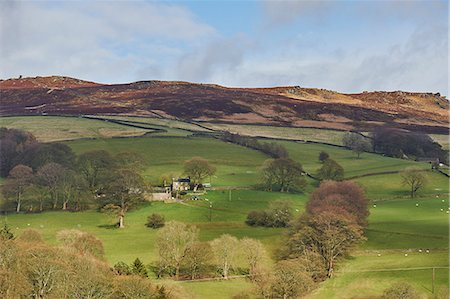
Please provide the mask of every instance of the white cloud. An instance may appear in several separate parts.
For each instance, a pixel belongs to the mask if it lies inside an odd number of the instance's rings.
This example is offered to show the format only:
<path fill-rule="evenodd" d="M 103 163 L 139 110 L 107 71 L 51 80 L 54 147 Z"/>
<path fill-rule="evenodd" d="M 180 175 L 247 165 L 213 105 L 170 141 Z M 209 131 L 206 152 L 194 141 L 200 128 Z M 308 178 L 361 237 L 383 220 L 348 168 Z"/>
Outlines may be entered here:
<path fill-rule="evenodd" d="M 180 53 L 173 48 L 188 47 L 217 35 L 216 31 L 211 26 L 199 22 L 190 11 L 179 6 L 164 3 L 142 2 L 19 2 L 6 1 L 0 3 L 1 33 L 0 58 L 1 62 L 0 77 L 6 78 L 21 75 L 26 76 L 60 74 L 73 76 L 100 81 L 104 80 L 117 82 L 130 79 L 130 74 L 134 74 L 145 65 L 158 58 L 151 55 L 158 55 Z M 149 44 L 161 45 L 152 48 Z"/>
<path fill-rule="evenodd" d="M 178 79 L 199 82 L 203 82 L 208 81 L 214 83 L 211 79 L 213 76 L 219 73 L 234 73 L 239 65 L 243 63 L 246 52 L 253 47 L 251 40 L 244 36 L 237 36 L 229 38 L 220 38 L 200 47 L 196 48 L 180 57 L 174 71 L 173 76 Z"/>
<path fill-rule="evenodd" d="M 262 28 L 253 35 L 236 32 L 230 37 L 225 37 L 207 24 L 201 22 L 186 8 L 164 2 L 9 2 L 0 2 L 1 35 L 0 40 L 0 77 L 4 78 L 22 75 L 67 75 L 95 81 L 111 83 L 153 79 L 216 83 L 231 86 L 259 86 L 296 85 L 325 88 L 346 92 L 356 92 L 364 90 L 406 90 L 440 92 L 447 95 L 448 26 L 446 17 L 437 11 L 443 1 L 435 1 L 425 8 L 422 1 L 407 2 L 359 2 L 349 10 L 342 8 L 352 2 L 320 1 L 295 1 L 281 2 L 269 1 L 264 4 L 265 17 L 278 26 L 270 31 Z M 348 20 L 358 27 L 335 26 L 332 16 L 339 8 L 348 13 Z M 328 22 L 328 27 L 316 24 L 313 19 L 322 19 Z M 297 27 L 291 23 L 300 17 L 307 20 Z M 364 25 L 354 20 L 355 16 L 370 20 Z"/>

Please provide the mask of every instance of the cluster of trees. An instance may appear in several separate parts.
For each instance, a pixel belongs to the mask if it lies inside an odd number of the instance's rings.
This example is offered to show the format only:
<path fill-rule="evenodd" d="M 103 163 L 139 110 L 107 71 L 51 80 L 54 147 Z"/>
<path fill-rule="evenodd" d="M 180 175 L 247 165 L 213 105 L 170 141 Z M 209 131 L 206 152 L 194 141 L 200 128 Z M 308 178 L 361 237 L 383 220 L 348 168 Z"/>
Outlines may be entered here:
<path fill-rule="evenodd" d="M 430 158 L 439 159 L 439 162 L 448 163 L 448 151 L 443 150 L 442 147 L 429 136 L 427 134 L 411 132 L 399 129 L 383 127 L 378 127 L 372 132 L 373 146 L 374 151 L 394 157 L 402 158 L 406 156 L 410 158 Z"/>
<path fill-rule="evenodd" d="M 194 279 L 208 277 L 215 277 L 218 273 L 223 279 L 228 279 L 231 273 L 247 273 L 253 276 L 261 265 L 267 256 L 263 246 L 259 241 L 248 238 L 244 238 L 240 240 L 230 235 L 226 234 L 209 242 L 203 242 L 199 241 L 199 231 L 195 226 L 191 226 L 180 222 L 170 221 L 158 232 L 156 245 L 158 250 L 159 260 L 156 268 L 158 277 L 167 276 L 173 277 L 176 279 Z M 245 269 L 238 268 L 237 265 L 246 265 Z"/>
<path fill-rule="evenodd" d="M 336 262 L 347 254 L 356 244 L 364 240 L 363 229 L 367 223 L 368 209 L 368 201 L 361 187 L 353 182 L 346 182 L 324 181 L 312 194 L 307 204 L 305 213 L 291 224 L 285 244 L 279 252 L 279 260 L 297 262 L 301 260 L 304 264 L 306 281 L 321 281 L 333 275 L 333 271 Z"/>
<path fill-rule="evenodd" d="M 102 243 L 93 235 L 78 231 L 65 231 L 58 233 L 59 246 L 50 246 L 44 242 L 39 232 L 30 229 L 25 231 L 16 239 L 6 226 L 0 232 L 0 298 L 34 298 L 38 299 L 51 298 L 84 298 L 99 299 L 150 298 L 183 298 L 183 293 L 171 286 L 154 284 L 149 280 L 135 274 L 124 276 L 119 274 L 108 266 L 104 259 Z"/>
<path fill-rule="evenodd" d="M 18 130 L 10 129 L 1 129 L 1 147 L 6 146 L 1 150 L 2 155 L 8 157 L 8 163 L 2 161 L 2 171 L 9 169 L 5 182 L 2 187 L 3 196 L 6 200 L 3 204 L 3 210 L 14 210 L 18 212 L 25 210 L 29 212 L 42 211 L 50 209 L 57 209 L 78 211 L 94 206 L 100 208 L 106 212 L 112 213 L 118 217 L 119 227 L 124 227 L 124 215 L 131 207 L 144 200 L 144 194 L 149 188 L 140 174 L 145 167 L 146 163 L 145 159 L 137 153 L 129 152 L 123 152 L 113 156 L 109 152 L 102 150 L 89 151 L 77 156 L 68 145 L 58 143 L 42 144 L 36 141 L 32 135 Z"/>
<path fill-rule="evenodd" d="M 304 172 L 301 164 L 289 158 L 276 158 L 278 159 L 267 160 L 262 167 L 261 176 L 262 188 L 269 191 L 277 191 L 284 192 L 295 191 L 299 191 L 303 190 L 306 185 L 306 181 L 303 176 Z"/>
<path fill-rule="evenodd" d="M 275 159 L 280 158 L 288 158 L 289 156 L 287 149 L 283 146 L 274 142 L 268 143 L 263 143 L 259 142 L 256 138 L 247 136 L 243 136 L 238 134 L 234 134 L 229 132 L 225 132 L 222 136 L 222 140 L 237 144 L 243 146 L 257 150 L 262 152 L 270 156 Z"/>
<path fill-rule="evenodd" d="M 126 264 L 126 263 L 121 261 L 116 263 L 113 267 L 114 271 L 119 275 L 136 275 L 144 278 L 148 277 L 148 273 L 147 268 L 142 261 L 138 258 L 137 257 L 131 265 Z"/>
<path fill-rule="evenodd" d="M 246 223 L 251 226 L 276 227 L 287 227 L 290 223 L 293 218 L 293 209 L 291 201 L 279 200 L 270 202 L 268 209 L 262 210 L 256 210 L 248 212 Z"/>
<path fill-rule="evenodd" d="M 35 147 L 38 143 L 35 137 L 30 133 L 15 129 L 10 129 L 1 127 L 0 130 L 0 176 L 5 178 L 9 173 L 10 171 L 15 165 L 20 164 L 20 160 L 25 158 L 24 152 L 25 152 L 30 148 Z"/>

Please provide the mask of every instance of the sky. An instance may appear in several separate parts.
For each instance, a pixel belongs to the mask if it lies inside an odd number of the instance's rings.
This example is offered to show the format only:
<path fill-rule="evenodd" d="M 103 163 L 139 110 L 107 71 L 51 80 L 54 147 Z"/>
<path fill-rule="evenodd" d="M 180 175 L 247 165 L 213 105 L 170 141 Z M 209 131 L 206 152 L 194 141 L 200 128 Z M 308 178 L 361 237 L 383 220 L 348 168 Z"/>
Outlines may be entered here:
<path fill-rule="evenodd" d="M 146 80 L 177 80 L 204 83 L 213 83 L 233 87 L 262 87 L 291 85 L 322 88 L 345 92 L 356 92 L 376 90 L 399 90 L 448 93 L 448 43 L 449 9 L 448 0 L 413 0 L 391 1 L 386 0 L 282 1 L 37 1 L 18 1 L 0 0 L 0 78 L 60 75 L 104 83 L 122 83 Z"/>

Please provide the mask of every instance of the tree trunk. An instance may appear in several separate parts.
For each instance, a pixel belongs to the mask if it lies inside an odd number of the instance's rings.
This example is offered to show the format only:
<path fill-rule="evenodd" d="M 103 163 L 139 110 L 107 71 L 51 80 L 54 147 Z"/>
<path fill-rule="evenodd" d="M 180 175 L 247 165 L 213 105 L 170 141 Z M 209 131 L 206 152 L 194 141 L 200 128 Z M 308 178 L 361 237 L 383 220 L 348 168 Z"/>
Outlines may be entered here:
<path fill-rule="evenodd" d="M 41 198 L 39 205 L 39 209 L 41 213 L 43 210 L 43 200 Z"/>
<path fill-rule="evenodd" d="M 18 192 L 17 193 L 17 203 L 16 212 L 19 213 L 21 208 L 21 195 L 20 191 Z"/>
<path fill-rule="evenodd" d="M 53 209 L 56 209 L 57 207 L 58 199 L 58 195 L 56 191 L 54 194 L 54 196 Z"/>
<path fill-rule="evenodd" d="M 176 280 L 180 280 L 179 279 L 180 266 L 178 264 L 176 267 L 176 271 L 175 276 Z"/>
<path fill-rule="evenodd" d="M 119 215 L 119 228 L 125 228 L 124 223 L 124 215 Z"/>
<path fill-rule="evenodd" d="M 330 260 L 328 268 L 328 273 L 327 275 L 330 279 L 333 275 L 333 262 Z"/>
<path fill-rule="evenodd" d="M 224 279 L 228 279 L 228 262 L 226 261 L 225 260 L 223 272 Z"/>
<path fill-rule="evenodd" d="M 67 201 L 63 201 L 63 205 L 62 210 L 67 210 Z"/>

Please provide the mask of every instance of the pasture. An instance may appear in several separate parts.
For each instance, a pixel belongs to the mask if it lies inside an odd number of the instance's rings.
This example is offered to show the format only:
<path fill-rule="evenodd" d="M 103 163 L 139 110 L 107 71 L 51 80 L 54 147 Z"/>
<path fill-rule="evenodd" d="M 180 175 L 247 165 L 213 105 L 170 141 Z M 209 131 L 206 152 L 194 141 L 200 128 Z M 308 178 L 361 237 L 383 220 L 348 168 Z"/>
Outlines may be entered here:
<path fill-rule="evenodd" d="M 157 258 L 155 242 L 157 230 L 148 229 L 145 225 L 148 216 L 152 213 L 162 213 L 167 220 L 177 220 L 196 225 L 200 230 L 200 239 L 207 241 L 226 233 L 241 238 L 247 236 L 261 240 L 271 256 L 282 241 L 285 229 L 248 227 L 244 222 L 249 211 L 266 208 L 270 202 L 279 199 L 292 201 L 297 215 L 302 213 L 309 195 L 318 183 L 309 179 L 305 193 L 293 194 L 258 191 L 251 189 L 259 180 L 259 169 L 268 156 L 254 150 L 212 138 L 192 137 L 183 125 L 175 121 L 171 123 L 148 123 L 153 126 L 172 126 L 172 130 L 162 136 L 153 133 L 151 137 L 123 138 L 100 138 L 93 140 L 74 140 L 66 142 L 77 154 L 92 150 L 105 149 L 114 154 L 125 151 L 136 151 L 146 157 L 148 164 L 144 174 L 149 182 L 156 184 L 162 175 L 177 176 L 182 174 L 184 161 L 196 156 L 204 157 L 217 167 L 217 173 L 211 180 L 214 189 L 201 196 L 201 200 L 167 204 L 158 202 L 147 203 L 127 213 L 125 219 L 126 228 L 122 230 L 113 228 L 116 219 L 106 214 L 90 211 L 76 213 L 55 211 L 36 214 L 12 214 L 0 217 L 0 222 L 6 221 L 17 235 L 27 228 L 33 228 L 41 231 L 46 241 L 56 244 L 56 233 L 63 229 L 79 229 L 93 233 L 103 241 L 108 262 L 112 264 L 118 261 L 132 262 L 137 256 L 146 264 L 152 264 Z M 449 225 L 448 178 L 441 174 L 430 171 L 430 164 L 385 157 L 380 155 L 365 153 L 358 159 L 351 151 L 338 147 L 289 141 L 280 141 L 288 150 L 291 157 L 302 164 L 305 170 L 313 174 L 322 165 L 318 160 L 319 151 L 325 151 L 345 168 L 345 177 L 356 181 L 364 188 L 370 201 L 369 225 L 366 230 L 367 241 L 358 246 L 350 256 L 341 262 L 335 273 L 335 277 L 324 282 L 309 298 L 347 298 L 357 296 L 378 296 L 395 281 L 406 281 L 413 284 L 422 295 L 431 297 L 431 267 L 448 267 Z M 235 279 L 228 281 L 189 282 L 174 282 L 196 298 L 228 298 L 252 287 L 246 279 Z M 411 165 L 426 170 L 428 182 L 415 199 L 410 199 L 407 187 L 402 185 L 400 171 Z M 449 284 L 448 269 L 438 268 L 436 272 L 436 289 Z M 129 127 L 96 120 L 72 119 L 90 128 L 91 124 L 112 125 L 125 130 Z M 53 121 L 62 121 L 70 118 L 59 119 L 51 117 Z M 20 122 L 11 124 L 11 126 L 20 126 Z M 92 130 L 100 130 L 97 125 Z"/>
<path fill-rule="evenodd" d="M 27 116 L 25 117 L 0 117 L 0 127 L 14 128 L 24 130 L 30 132 L 41 142 L 48 142 L 70 140 L 84 138 L 99 138 L 122 137 L 139 136 L 144 134 L 150 130 L 134 128 L 108 122 L 100 121 L 91 119 L 72 117 L 42 116 Z"/>

